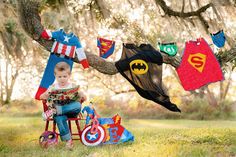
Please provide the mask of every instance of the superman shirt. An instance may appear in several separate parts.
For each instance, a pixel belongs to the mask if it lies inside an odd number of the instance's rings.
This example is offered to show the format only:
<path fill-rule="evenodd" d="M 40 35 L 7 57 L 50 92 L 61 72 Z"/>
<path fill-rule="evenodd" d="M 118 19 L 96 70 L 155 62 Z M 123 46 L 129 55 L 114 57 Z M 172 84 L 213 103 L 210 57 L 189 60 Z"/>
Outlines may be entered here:
<path fill-rule="evenodd" d="M 109 40 L 102 38 L 98 38 L 97 41 L 97 46 L 99 49 L 99 56 L 103 58 L 107 58 L 111 55 L 113 54 L 115 47 L 115 41 Z"/>
<path fill-rule="evenodd" d="M 41 37 L 48 40 L 53 39 L 55 40 L 51 49 L 51 52 L 62 55 L 62 56 L 66 56 L 70 58 L 75 58 L 75 52 L 80 63 L 84 68 L 88 68 L 89 66 L 85 53 L 83 50 L 83 49 L 77 36 L 72 33 L 68 34 L 65 33 L 63 29 L 61 29 L 53 32 L 52 32 L 48 30 L 44 30 L 41 35 Z"/>
<path fill-rule="evenodd" d="M 184 89 L 188 91 L 197 89 L 203 86 L 213 82 L 221 81 L 225 78 L 224 77 L 219 64 L 211 49 L 207 43 L 204 39 L 205 38 L 200 38 L 196 40 L 198 41 L 192 41 L 186 42 L 186 46 L 184 51 L 180 65 L 176 70 L 178 74 L 179 78 Z"/>

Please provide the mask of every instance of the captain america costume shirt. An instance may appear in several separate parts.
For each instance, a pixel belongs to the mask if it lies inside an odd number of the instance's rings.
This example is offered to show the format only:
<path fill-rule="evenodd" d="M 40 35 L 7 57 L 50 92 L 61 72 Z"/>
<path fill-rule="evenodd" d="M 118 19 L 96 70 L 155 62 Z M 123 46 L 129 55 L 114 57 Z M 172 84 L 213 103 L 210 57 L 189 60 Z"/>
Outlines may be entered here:
<path fill-rule="evenodd" d="M 56 31 L 52 32 L 50 30 L 46 30 L 46 29 L 42 32 L 41 37 L 48 40 L 54 39 L 54 41 L 53 45 L 51 49 L 51 52 L 64 56 L 66 56 L 70 58 L 75 58 L 75 52 L 76 54 L 80 64 L 85 68 L 88 68 L 89 66 L 85 53 L 81 45 L 79 38 L 74 34 L 72 33 L 68 34 L 67 35 L 63 29 L 60 29 Z"/>

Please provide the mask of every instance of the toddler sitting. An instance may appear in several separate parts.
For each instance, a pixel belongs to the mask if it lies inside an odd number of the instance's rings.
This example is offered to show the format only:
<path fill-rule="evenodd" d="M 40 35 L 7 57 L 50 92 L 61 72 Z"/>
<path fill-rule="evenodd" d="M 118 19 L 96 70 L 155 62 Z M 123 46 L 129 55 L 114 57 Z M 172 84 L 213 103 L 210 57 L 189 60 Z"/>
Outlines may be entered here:
<path fill-rule="evenodd" d="M 71 70 L 69 65 L 65 62 L 60 62 L 58 63 L 57 63 L 54 70 L 54 74 L 56 79 L 56 83 L 55 83 L 49 87 L 47 91 L 43 93 L 40 97 L 40 99 L 47 100 L 48 102 L 48 111 L 44 112 L 42 115 L 45 120 L 53 116 L 53 118 L 56 122 L 60 133 L 60 137 L 62 141 L 66 141 L 66 147 L 70 149 L 72 149 L 73 145 L 70 131 L 68 126 L 67 121 L 68 118 L 77 117 L 81 110 L 81 103 L 86 100 L 86 96 L 81 92 L 78 92 L 79 86 L 77 86 L 68 81 L 71 75 Z"/>

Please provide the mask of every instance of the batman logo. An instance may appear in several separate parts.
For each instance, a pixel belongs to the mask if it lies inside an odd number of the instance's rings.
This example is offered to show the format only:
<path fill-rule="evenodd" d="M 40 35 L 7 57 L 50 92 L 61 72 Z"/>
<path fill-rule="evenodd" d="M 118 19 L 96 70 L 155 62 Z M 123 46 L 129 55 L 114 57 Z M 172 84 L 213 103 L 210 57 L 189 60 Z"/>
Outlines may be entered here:
<path fill-rule="evenodd" d="M 137 60 L 133 60 L 130 64 L 130 68 L 133 73 L 139 75 L 145 74 L 148 70 L 148 65 L 144 60 L 138 59 Z"/>

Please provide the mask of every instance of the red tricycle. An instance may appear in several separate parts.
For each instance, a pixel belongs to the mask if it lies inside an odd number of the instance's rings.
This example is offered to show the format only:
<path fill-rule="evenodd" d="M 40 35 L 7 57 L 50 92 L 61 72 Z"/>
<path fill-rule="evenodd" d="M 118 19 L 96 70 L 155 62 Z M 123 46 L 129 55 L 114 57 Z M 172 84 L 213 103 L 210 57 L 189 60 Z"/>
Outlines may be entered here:
<path fill-rule="evenodd" d="M 81 121 L 85 121 L 87 119 L 83 118 L 83 117 L 81 113 L 75 118 L 68 118 L 68 122 L 70 133 L 71 131 L 72 140 L 80 140 L 84 145 L 89 146 L 96 146 L 102 143 L 106 138 L 106 132 L 103 126 L 98 123 L 96 116 L 92 119 L 91 118 L 92 122 L 90 125 L 81 124 Z M 56 123 L 53 118 L 48 118 L 47 120 L 46 118 L 46 123 L 44 133 L 40 136 L 39 141 L 40 145 L 44 148 L 46 148 L 51 145 L 54 145 L 58 143 L 58 138 L 59 134 L 56 129 Z M 72 126 L 71 122 L 74 121 L 76 125 L 77 132 L 73 132 Z M 46 101 L 41 101 L 43 102 L 43 106 L 44 112 L 48 110 L 48 105 L 47 107 Z M 49 131 L 49 123 L 52 122 L 52 129 L 53 130 Z M 83 125 L 82 129 L 81 130 L 81 125 Z"/>

